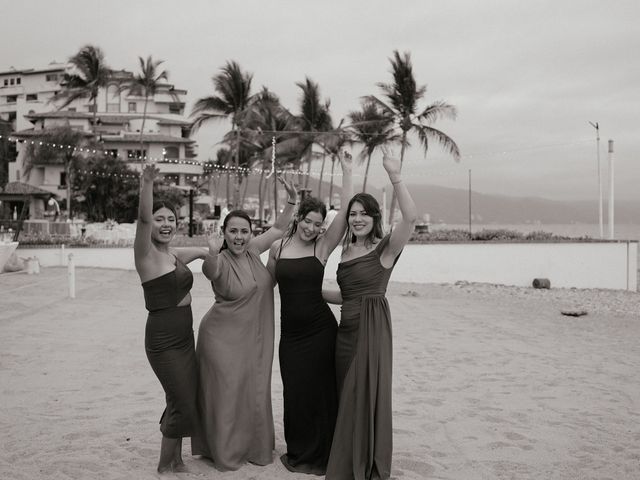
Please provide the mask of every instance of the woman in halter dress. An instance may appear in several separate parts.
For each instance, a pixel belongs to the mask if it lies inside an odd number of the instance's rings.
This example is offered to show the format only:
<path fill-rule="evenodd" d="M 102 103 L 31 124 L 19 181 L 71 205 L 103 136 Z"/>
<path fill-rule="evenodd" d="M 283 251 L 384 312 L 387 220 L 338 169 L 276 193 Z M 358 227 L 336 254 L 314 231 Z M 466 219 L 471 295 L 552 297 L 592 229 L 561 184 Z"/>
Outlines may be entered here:
<path fill-rule="evenodd" d="M 134 244 L 135 266 L 142 282 L 148 315 L 145 332 L 145 348 L 148 359 L 165 392 L 166 408 L 161 418 L 160 427 L 162 438 L 158 472 L 174 471 L 181 472 L 186 470 L 181 455 L 182 437 L 192 436 L 198 427 L 197 408 L 197 369 L 195 357 L 190 291 L 193 281 L 192 273 L 185 265 L 198 258 L 205 258 L 206 248 L 171 248 L 169 244 L 177 230 L 177 216 L 173 207 L 165 202 L 153 202 L 153 182 L 160 172 L 156 166 L 149 165 L 143 170 L 138 219 Z"/>
<path fill-rule="evenodd" d="M 297 193 L 294 187 L 279 178 L 287 190 L 290 199 L 272 228 L 252 239 L 251 220 L 242 210 L 233 210 L 226 216 L 222 228 L 224 240 L 210 239 L 209 252 L 203 264 L 203 273 L 211 281 L 216 301 L 200 323 L 196 350 L 200 379 L 199 407 L 202 424 L 201 436 L 192 439 L 192 454 L 210 458 L 218 470 L 237 470 L 246 462 L 262 465 L 271 464 L 275 440 L 271 400 L 271 377 L 274 342 L 274 307 L 273 290 L 275 282 L 261 260 L 260 254 L 268 250 L 271 244 L 283 235 L 294 209 Z"/>

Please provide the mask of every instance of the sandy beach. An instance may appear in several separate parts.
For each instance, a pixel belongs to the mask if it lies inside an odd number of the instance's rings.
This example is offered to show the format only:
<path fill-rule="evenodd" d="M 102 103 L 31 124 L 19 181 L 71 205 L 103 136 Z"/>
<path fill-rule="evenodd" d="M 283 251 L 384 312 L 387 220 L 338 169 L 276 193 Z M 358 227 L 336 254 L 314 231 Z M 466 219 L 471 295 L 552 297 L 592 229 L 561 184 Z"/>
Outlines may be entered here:
<path fill-rule="evenodd" d="M 620 480 L 640 477 L 640 293 L 619 291 L 558 289 L 544 290 L 465 283 L 454 285 L 391 283 L 388 294 L 394 322 L 394 448 L 392 476 L 397 479 L 603 479 Z M 146 313 L 138 278 L 133 271 L 92 268 L 77 268 L 77 299 L 67 299 L 67 269 L 50 267 L 35 276 L 22 273 L 0 274 L 0 479 L 155 479 L 160 437 L 157 422 L 164 406 L 163 392 L 145 357 L 143 342 Z M 188 439 L 182 453 L 192 474 L 169 475 L 165 478 L 292 479 L 311 478 L 287 472 L 276 458 L 285 451 L 282 427 L 282 388 L 277 357 L 274 363 L 272 390 L 276 423 L 276 450 L 273 464 L 265 467 L 248 465 L 236 472 L 220 473 L 204 461 L 190 456 Z M 193 291 L 194 330 L 213 300 L 210 287 L 203 275 L 197 273 Z M 562 316 L 562 309 L 586 309 L 589 314 L 581 317 Z"/>

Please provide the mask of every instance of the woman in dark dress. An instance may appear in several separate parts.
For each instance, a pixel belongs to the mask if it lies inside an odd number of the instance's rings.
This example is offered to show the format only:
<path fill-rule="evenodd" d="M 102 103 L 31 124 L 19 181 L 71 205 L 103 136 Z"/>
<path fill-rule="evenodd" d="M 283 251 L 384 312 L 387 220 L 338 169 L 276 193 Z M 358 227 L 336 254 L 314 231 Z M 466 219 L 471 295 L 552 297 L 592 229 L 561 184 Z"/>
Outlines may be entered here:
<path fill-rule="evenodd" d="M 279 347 L 279 356 L 284 398 L 284 432 L 288 452 L 280 457 L 282 462 L 289 471 L 320 475 L 324 475 L 330 449 L 337 410 L 337 400 L 335 376 L 335 341 L 337 324 L 331 310 L 322 297 L 322 287 L 325 265 L 330 254 L 337 246 L 344 234 L 346 227 L 346 215 L 344 211 L 338 214 L 325 233 L 321 235 L 327 209 L 320 200 L 308 196 L 300 203 L 296 217 L 288 233 L 281 241 L 275 242 L 271 248 L 267 267 L 274 275 L 278 283 L 281 302 L 281 335 Z M 342 189 L 342 205 L 346 204 L 351 195 L 351 156 L 345 151 L 341 156 L 343 174 Z"/>
<path fill-rule="evenodd" d="M 410 238 L 417 215 L 415 205 L 400 175 L 400 160 L 391 157 L 385 148 L 383 163 L 396 194 L 402 218 L 388 235 L 383 235 L 380 209 L 374 197 L 365 193 L 356 194 L 348 204 L 348 228 L 337 276 L 340 292 L 325 292 L 325 299 L 333 303 L 342 303 L 341 318 L 336 341 L 336 371 L 339 399 L 339 410 L 326 475 L 327 480 L 384 480 L 390 478 L 392 449 L 391 383 L 392 373 L 392 344 L 390 311 L 385 293 L 394 266 L 403 248 Z"/>
<path fill-rule="evenodd" d="M 148 359 L 165 392 L 166 398 L 166 408 L 161 418 L 160 427 L 162 438 L 158 472 L 176 471 L 181 472 L 186 470 L 181 455 L 182 437 L 192 436 L 198 427 L 197 406 L 197 369 L 195 355 L 190 292 L 193 281 L 192 275 L 186 264 L 198 258 L 204 258 L 207 251 L 203 248 L 170 248 L 169 243 L 175 235 L 177 226 L 177 216 L 173 206 L 163 202 L 153 203 L 153 182 L 159 172 L 157 166 L 149 165 L 143 170 L 138 219 L 134 247 L 135 266 L 142 282 L 146 307 L 149 312 L 145 332 L 145 347 Z"/>

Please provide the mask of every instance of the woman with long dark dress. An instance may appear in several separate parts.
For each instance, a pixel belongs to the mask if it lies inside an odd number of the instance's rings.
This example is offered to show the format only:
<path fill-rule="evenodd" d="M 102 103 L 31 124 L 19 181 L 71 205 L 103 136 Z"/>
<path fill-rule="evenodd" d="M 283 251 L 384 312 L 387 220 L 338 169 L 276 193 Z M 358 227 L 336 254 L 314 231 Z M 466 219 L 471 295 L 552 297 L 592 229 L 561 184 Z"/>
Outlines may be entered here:
<path fill-rule="evenodd" d="M 143 169 L 138 219 L 134 244 L 135 267 L 141 279 L 148 315 L 145 332 L 145 348 L 148 359 L 165 392 L 166 406 L 160 422 L 162 438 L 158 472 L 174 471 L 181 472 L 186 470 L 181 456 L 182 438 L 192 436 L 198 428 L 197 403 L 197 369 L 195 356 L 190 293 L 193 277 L 186 264 L 198 258 L 205 258 L 206 248 L 171 248 L 169 244 L 177 230 L 177 216 L 174 207 L 165 202 L 153 202 L 153 182 L 160 172 L 156 166 L 148 165 Z"/>
<path fill-rule="evenodd" d="M 336 371 L 339 399 L 339 410 L 326 475 L 327 480 L 356 480 L 389 479 L 391 470 L 392 444 L 392 415 L 391 400 L 392 354 L 391 317 L 385 293 L 394 266 L 403 248 L 409 240 L 417 215 L 415 205 L 400 175 L 400 160 L 391 157 L 385 148 L 383 163 L 396 194 L 402 218 L 388 235 L 383 234 L 380 208 L 374 197 L 365 193 L 356 194 L 348 204 L 348 227 L 341 260 L 336 274 L 340 292 L 324 292 L 327 301 L 342 304 L 341 317 L 336 343 Z"/>
<path fill-rule="evenodd" d="M 274 243 L 270 251 L 267 267 L 274 275 L 278 283 L 281 305 L 281 336 L 279 346 L 279 360 L 283 385 L 284 407 L 284 433 L 288 452 L 280 457 L 283 464 L 289 471 L 320 475 L 324 475 L 331 445 L 337 410 L 337 399 L 335 375 L 335 343 L 337 323 L 331 310 L 322 297 L 322 287 L 325 265 L 329 256 L 340 242 L 346 228 L 346 209 L 338 214 L 325 233 L 321 235 L 326 215 L 326 206 L 318 198 L 308 197 L 301 201 L 295 218 L 286 236 L 280 241 Z M 345 151 L 341 156 L 343 176 L 342 183 L 342 206 L 346 204 L 352 193 L 351 166 L 351 155 Z"/>
<path fill-rule="evenodd" d="M 211 281 L 216 301 L 200 322 L 196 351 L 200 378 L 199 404 L 202 424 L 201 435 L 192 439 L 192 454 L 210 458 L 218 470 L 224 471 L 237 469 L 247 462 L 259 465 L 272 464 L 275 440 L 271 398 L 271 378 L 274 343 L 274 280 L 262 262 L 260 254 L 268 250 L 271 244 L 284 233 L 293 213 L 297 194 L 295 188 L 278 177 L 284 184 L 290 197 L 285 209 L 271 228 L 261 235 L 252 238 L 251 219 L 243 210 L 234 210 L 228 213 L 222 226 L 223 242 L 212 238 L 209 243 L 209 252 L 203 264 L 203 273 Z"/>

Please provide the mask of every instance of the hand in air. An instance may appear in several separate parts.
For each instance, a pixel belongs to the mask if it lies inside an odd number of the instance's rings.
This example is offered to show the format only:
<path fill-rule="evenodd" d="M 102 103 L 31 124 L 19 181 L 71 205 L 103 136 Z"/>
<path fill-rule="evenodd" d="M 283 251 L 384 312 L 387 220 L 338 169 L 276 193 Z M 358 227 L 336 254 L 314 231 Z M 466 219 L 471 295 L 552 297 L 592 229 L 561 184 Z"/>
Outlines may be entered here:
<path fill-rule="evenodd" d="M 341 149 L 339 155 L 341 166 L 343 172 L 352 170 L 353 161 L 353 158 L 350 152 L 345 149 Z"/>
<path fill-rule="evenodd" d="M 289 200 L 295 203 L 298 193 L 296 188 L 293 183 L 294 182 L 289 182 L 284 179 L 281 175 L 276 176 L 280 182 L 281 182 L 288 194 L 288 196 Z"/>
<path fill-rule="evenodd" d="M 142 174 L 142 178 L 144 181 L 148 181 L 152 182 L 157 178 L 158 178 L 160 171 L 158 167 L 156 165 L 152 164 L 147 164 L 143 169 Z"/>
<path fill-rule="evenodd" d="M 222 233 L 222 226 L 220 225 L 218 229 L 213 229 L 211 233 L 208 235 L 207 240 L 210 255 L 217 255 L 219 252 L 224 240 L 224 237 Z"/>
<path fill-rule="evenodd" d="M 383 154 L 383 166 L 389 175 L 400 175 L 401 169 L 401 163 L 399 158 L 392 149 L 385 145 L 381 147 Z"/>

